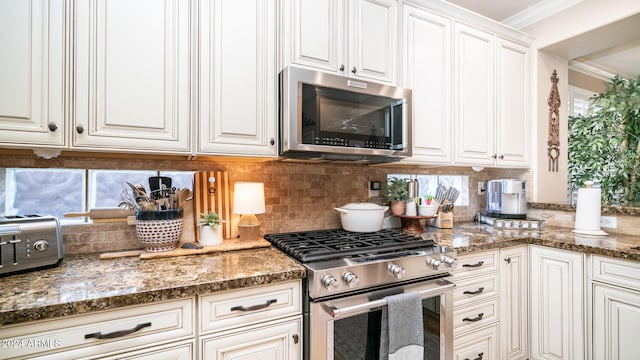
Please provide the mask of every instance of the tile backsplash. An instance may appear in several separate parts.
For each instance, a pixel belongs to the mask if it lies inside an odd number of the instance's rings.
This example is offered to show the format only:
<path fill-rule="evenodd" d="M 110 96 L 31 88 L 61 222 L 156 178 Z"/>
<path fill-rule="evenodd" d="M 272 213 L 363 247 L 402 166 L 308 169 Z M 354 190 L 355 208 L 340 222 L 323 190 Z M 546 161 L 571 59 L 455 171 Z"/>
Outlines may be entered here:
<path fill-rule="evenodd" d="M 486 169 L 477 173 L 469 168 L 457 168 L 451 167 L 429 168 L 414 166 L 381 165 L 371 166 L 330 163 L 306 163 L 275 161 L 262 162 L 239 159 L 215 158 L 188 160 L 181 158 L 151 159 L 128 156 L 123 159 L 98 155 L 94 157 L 72 154 L 48 160 L 27 154 L 3 158 L 0 162 L 0 167 L 39 167 L 113 169 L 134 169 L 208 171 L 219 170 L 228 171 L 231 185 L 237 181 L 264 181 L 266 213 L 257 216 L 265 233 L 334 228 L 340 227 L 339 214 L 333 209 L 350 202 L 383 201 L 380 197 L 369 198 L 369 181 L 385 182 L 387 174 L 469 175 L 469 206 L 454 208 L 454 221 L 471 220 L 476 212 L 485 206 L 484 195 L 477 195 L 477 181 L 500 178 L 511 178 L 530 179 L 529 170 Z M 93 252 L 117 251 L 139 248 L 135 235 L 135 227 L 112 222 L 111 224 L 71 225 L 62 227 L 66 254 Z"/>

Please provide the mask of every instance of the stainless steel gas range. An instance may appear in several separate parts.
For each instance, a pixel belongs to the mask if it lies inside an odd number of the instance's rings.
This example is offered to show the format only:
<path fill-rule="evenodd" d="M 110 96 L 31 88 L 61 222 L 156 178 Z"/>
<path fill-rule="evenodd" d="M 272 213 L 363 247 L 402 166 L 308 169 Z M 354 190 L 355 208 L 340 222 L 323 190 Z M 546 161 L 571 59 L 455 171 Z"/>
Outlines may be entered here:
<path fill-rule="evenodd" d="M 452 291 L 455 285 L 450 281 L 450 276 L 457 263 L 455 250 L 435 245 L 434 241 L 386 229 L 377 232 L 369 233 L 348 232 L 343 230 L 320 230 L 265 235 L 265 239 L 303 264 L 307 269 L 307 277 L 303 283 L 304 359 L 340 359 L 359 360 L 379 359 L 381 311 L 386 305 L 385 297 L 405 292 L 418 292 L 423 300 L 424 350 L 425 359 L 452 359 L 452 316 Z"/>

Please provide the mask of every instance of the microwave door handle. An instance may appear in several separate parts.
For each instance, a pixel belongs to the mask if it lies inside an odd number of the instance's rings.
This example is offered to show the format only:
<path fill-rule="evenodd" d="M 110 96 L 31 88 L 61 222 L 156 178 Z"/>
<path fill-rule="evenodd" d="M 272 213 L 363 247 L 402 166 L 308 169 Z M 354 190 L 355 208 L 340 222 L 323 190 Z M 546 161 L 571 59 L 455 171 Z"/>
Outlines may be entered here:
<path fill-rule="evenodd" d="M 383 298 L 356 305 L 340 308 L 329 306 L 323 306 L 326 312 L 334 319 L 345 317 L 355 313 L 360 313 L 375 308 L 383 307 L 387 305 L 387 301 Z M 421 298 L 424 299 L 436 296 L 441 295 L 455 287 L 455 284 L 445 280 L 439 286 L 419 291 Z"/>

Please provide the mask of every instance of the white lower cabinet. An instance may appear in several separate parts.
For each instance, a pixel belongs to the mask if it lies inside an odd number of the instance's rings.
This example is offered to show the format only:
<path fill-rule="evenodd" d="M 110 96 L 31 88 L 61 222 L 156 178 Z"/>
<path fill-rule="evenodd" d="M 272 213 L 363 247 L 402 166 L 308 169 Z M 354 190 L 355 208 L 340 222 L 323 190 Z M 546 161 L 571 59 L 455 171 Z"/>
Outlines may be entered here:
<path fill-rule="evenodd" d="M 208 294 L 199 297 L 199 325 L 200 359 L 229 360 L 233 359 L 252 360 L 298 360 L 302 358 L 301 297 L 301 281 L 291 281 L 272 285 Z"/>
<path fill-rule="evenodd" d="M 528 291 L 529 278 L 528 265 L 528 244 L 503 249 L 458 256 L 459 268 L 453 272 L 456 285 L 454 292 L 454 359 L 525 359 L 529 357 L 528 316 L 529 312 Z"/>
<path fill-rule="evenodd" d="M 228 360 L 286 360 L 301 359 L 301 340 L 300 336 L 301 318 L 293 320 L 273 323 L 247 331 L 238 331 L 222 335 L 214 335 L 201 338 L 201 349 L 202 359 Z"/>
<path fill-rule="evenodd" d="M 592 256 L 592 271 L 591 287 L 592 293 L 592 359 L 597 360 L 632 359 L 638 358 L 640 353 L 640 343 L 637 338 L 640 333 L 640 263 L 597 256 Z"/>
<path fill-rule="evenodd" d="M 500 250 L 500 314 L 500 346 L 502 359 L 525 359 L 529 357 L 528 347 L 529 339 L 529 298 L 528 286 L 529 282 L 528 255 L 528 245 L 505 248 Z"/>
<path fill-rule="evenodd" d="M 454 291 L 454 308 L 453 315 L 454 337 L 453 341 L 454 349 L 453 358 L 457 360 L 471 360 L 494 359 L 499 358 L 499 351 L 500 301 L 498 287 L 499 279 L 498 266 L 499 250 L 494 250 L 463 255 L 458 256 L 458 267 L 454 271 L 453 280 L 457 285 Z"/>
<path fill-rule="evenodd" d="M 192 359 L 195 353 L 194 298 L 133 306 L 120 309 L 82 315 L 38 321 L 0 327 L 0 337 L 7 346 L 3 346 L 1 358 L 6 359 L 144 359 Z"/>
<path fill-rule="evenodd" d="M 500 359 L 499 352 L 499 333 L 498 324 L 479 329 L 466 335 L 454 338 L 454 350 L 453 359 L 458 360 L 477 360 Z"/>
<path fill-rule="evenodd" d="M 586 337 L 585 254 L 569 251 L 536 246 L 531 246 L 531 265 L 530 269 L 531 283 L 531 358 L 536 359 L 551 359 L 580 360 L 586 358 Z"/>

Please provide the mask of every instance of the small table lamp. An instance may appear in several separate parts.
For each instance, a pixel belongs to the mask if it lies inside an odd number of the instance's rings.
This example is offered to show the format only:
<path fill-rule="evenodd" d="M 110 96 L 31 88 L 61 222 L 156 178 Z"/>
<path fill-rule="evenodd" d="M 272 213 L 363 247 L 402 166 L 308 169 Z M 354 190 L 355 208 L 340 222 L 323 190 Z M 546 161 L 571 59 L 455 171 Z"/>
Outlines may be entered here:
<path fill-rule="evenodd" d="M 238 231 L 240 240 L 253 241 L 258 239 L 260 223 L 255 215 L 265 213 L 264 183 L 259 182 L 236 182 L 234 191 L 233 204 L 233 213 L 241 215 L 238 225 Z"/>

